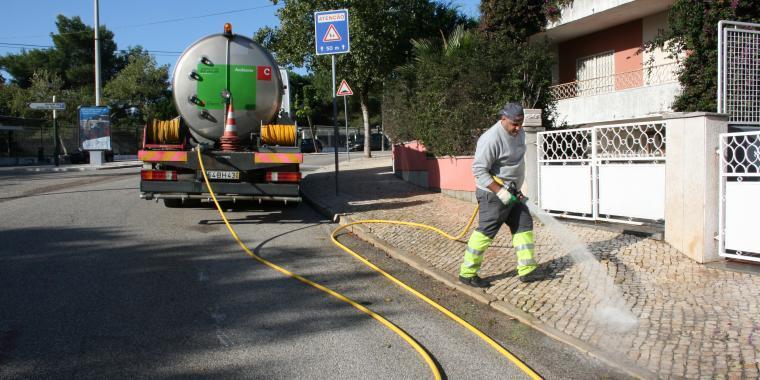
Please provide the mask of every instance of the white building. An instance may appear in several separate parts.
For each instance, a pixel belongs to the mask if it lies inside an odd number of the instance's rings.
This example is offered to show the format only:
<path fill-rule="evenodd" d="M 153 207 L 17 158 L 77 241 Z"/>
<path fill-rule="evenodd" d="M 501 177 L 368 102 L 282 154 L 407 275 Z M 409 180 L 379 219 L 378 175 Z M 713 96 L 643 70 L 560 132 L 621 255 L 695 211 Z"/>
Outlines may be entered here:
<path fill-rule="evenodd" d="M 667 27 L 667 12 L 675 0 L 574 0 L 572 4 L 562 10 L 561 19 L 547 26 L 547 31 L 534 37 L 548 36 L 554 46 L 558 61 L 553 74 L 554 85 L 551 89 L 557 99 L 558 122 L 573 126 L 620 120 L 641 119 L 656 117 L 665 112 L 670 112 L 673 101 L 680 90 L 676 75 L 678 63 L 665 52 L 658 49 L 652 53 L 645 52 L 643 48 L 646 42 L 654 39 L 659 31 Z"/>

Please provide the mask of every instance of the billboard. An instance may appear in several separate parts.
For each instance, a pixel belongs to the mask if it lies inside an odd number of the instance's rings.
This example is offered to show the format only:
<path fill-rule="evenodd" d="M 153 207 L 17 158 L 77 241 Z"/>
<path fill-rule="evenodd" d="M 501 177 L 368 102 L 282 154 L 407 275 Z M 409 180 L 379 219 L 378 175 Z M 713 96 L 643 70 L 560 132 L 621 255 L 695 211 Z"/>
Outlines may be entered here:
<path fill-rule="evenodd" d="M 111 150 L 110 123 L 110 109 L 106 106 L 81 106 L 79 109 L 79 126 L 80 144 L 84 150 Z"/>

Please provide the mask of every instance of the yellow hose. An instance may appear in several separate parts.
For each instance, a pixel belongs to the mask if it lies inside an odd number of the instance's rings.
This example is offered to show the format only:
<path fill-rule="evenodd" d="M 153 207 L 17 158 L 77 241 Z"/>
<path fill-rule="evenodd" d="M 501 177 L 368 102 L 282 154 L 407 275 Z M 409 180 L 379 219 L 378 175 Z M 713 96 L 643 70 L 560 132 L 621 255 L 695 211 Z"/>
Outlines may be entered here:
<path fill-rule="evenodd" d="M 275 124 L 273 125 L 263 125 L 261 128 L 261 138 L 262 144 L 271 145 L 291 146 L 295 146 L 296 142 L 296 125 L 285 125 Z"/>
<path fill-rule="evenodd" d="M 393 224 L 411 226 L 431 230 L 451 240 L 459 240 L 470 228 L 478 212 L 479 205 L 473 213 L 467 225 L 458 236 L 452 236 L 444 232 L 437 228 L 427 225 L 418 223 L 388 220 L 362 220 L 344 225 L 334 230 L 331 235 L 331 240 L 339 247 L 353 256 L 366 265 L 387 278 L 405 290 L 434 307 L 448 317 L 467 329 L 486 342 L 503 356 L 515 365 L 526 374 L 533 379 L 542 379 L 539 375 L 502 346 L 497 342 L 475 327 L 433 300 L 421 293 L 385 271 L 344 245 L 337 241 L 336 234 L 340 231 L 353 225 L 366 224 Z"/>
<path fill-rule="evenodd" d="M 441 373 L 437 365 L 424 348 L 405 332 L 397 326 L 383 317 L 353 300 L 335 291 L 299 275 L 291 272 L 257 255 L 244 244 L 230 224 L 219 204 L 216 198 L 211 185 L 207 177 L 200 150 L 197 150 L 198 160 L 204 180 L 215 205 L 231 235 L 248 256 L 261 263 L 285 275 L 322 291 L 344 302 L 365 313 L 382 324 L 395 333 L 408 343 L 424 360 L 427 364 L 436 380 L 442 379 Z"/>

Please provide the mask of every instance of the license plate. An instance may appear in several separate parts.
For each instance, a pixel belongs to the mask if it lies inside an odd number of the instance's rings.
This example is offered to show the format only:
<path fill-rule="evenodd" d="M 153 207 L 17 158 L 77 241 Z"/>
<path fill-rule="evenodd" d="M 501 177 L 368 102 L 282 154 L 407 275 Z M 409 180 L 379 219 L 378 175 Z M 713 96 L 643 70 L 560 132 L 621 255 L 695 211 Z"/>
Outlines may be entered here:
<path fill-rule="evenodd" d="M 239 172 L 237 171 L 217 171 L 211 170 L 213 171 L 207 171 L 206 173 L 208 178 L 211 179 L 234 180 L 238 180 L 239 178 Z"/>

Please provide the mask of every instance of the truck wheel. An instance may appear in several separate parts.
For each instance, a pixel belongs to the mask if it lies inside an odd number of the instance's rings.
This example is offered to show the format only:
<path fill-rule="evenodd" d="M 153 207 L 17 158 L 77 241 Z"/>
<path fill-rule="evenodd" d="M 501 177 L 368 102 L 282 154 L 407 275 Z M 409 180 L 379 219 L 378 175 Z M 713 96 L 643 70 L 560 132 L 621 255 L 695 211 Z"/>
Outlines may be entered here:
<path fill-rule="evenodd" d="M 182 200 L 177 198 L 165 198 L 163 199 L 164 205 L 165 207 L 170 208 L 181 208 L 183 204 L 182 205 Z"/>

